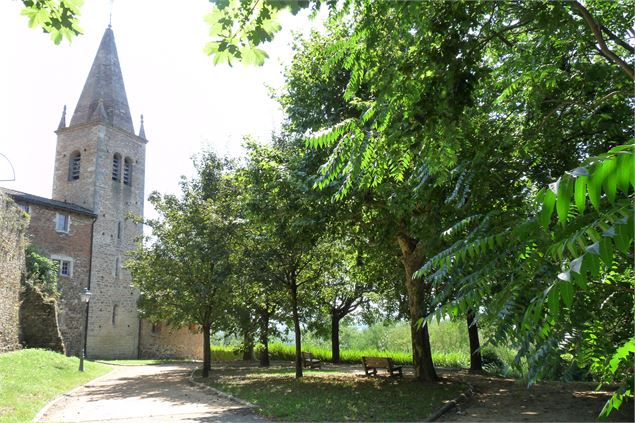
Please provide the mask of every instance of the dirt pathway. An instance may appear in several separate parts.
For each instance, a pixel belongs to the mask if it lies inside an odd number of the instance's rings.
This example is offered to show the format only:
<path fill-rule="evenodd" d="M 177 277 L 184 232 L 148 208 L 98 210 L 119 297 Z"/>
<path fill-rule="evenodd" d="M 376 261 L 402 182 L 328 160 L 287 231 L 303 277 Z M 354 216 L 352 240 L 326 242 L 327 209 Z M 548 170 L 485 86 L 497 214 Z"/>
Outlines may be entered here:
<path fill-rule="evenodd" d="M 64 396 L 49 407 L 39 421 L 44 422 L 127 422 L 131 423 L 162 422 L 262 422 L 266 419 L 254 414 L 244 406 L 212 394 L 208 391 L 188 384 L 189 374 L 196 364 L 184 364 L 155 365 L 141 366 L 116 366 L 114 371 L 103 377 L 95 380 Z"/>
<path fill-rule="evenodd" d="M 528 389 L 526 385 L 515 380 L 482 375 L 474 375 L 464 371 L 450 371 L 441 373 L 447 379 L 466 382 L 473 386 L 475 395 L 470 399 L 442 416 L 438 421 L 489 422 L 595 422 L 607 399 L 611 396 L 611 392 L 594 392 L 595 385 L 590 383 L 542 382 Z M 619 412 L 614 412 L 606 421 L 619 421 L 634 422 L 632 402 L 623 404 Z"/>

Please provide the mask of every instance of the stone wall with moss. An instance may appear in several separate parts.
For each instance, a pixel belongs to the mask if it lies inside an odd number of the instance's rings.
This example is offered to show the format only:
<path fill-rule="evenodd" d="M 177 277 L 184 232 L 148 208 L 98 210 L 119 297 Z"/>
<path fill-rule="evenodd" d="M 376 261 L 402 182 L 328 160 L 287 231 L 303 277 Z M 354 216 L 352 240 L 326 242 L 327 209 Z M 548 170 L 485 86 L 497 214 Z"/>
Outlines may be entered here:
<path fill-rule="evenodd" d="M 0 352 L 11 351 L 20 348 L 19 337 L 19 298 L 21 279 L 24 273 L 25 260 L 24 256 L 25 234 L 29 219 L 27 214 L 20 210 L 12 200 L 0 192 Z"/>
<path fill-rule="evenodd" d="M 58 316 L 57 303 L 55 298 L 49 297 L 44 294 L 35 286 L 30 283 L 25 283 L 22 287 L 20 295 L 20 323 L 21 329 L 20 340 L 24 347 L 29 348 L 42 348 L 62 353 L 66 352 L 58 324 Z"/>

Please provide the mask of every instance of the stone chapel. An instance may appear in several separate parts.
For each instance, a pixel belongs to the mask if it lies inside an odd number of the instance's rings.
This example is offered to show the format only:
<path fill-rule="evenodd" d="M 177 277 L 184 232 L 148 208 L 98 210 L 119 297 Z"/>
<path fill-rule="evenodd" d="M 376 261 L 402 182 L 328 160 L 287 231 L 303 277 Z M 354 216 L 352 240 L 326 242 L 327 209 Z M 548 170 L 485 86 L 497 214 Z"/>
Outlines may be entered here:
<path fill-rule="evenodd" d="M 143 217 L 146 138 L 142 116 L 139 131 L 135 132 L 126 94 L 113 31 L 109 25 L 103 36 L 79 99 L 67 125 L 65 108 L 58 127 L 52 199 L 2 188 L 30 217 L 28 232 L 30 240 L 40 251 L 59 263 L 58 289 L 60 293 L 58 322 L 67 355 L 78 355 L 81 349 L 84 324 L 86 324 L 86 357 L 91 358 L 111 358 L 202 357 L 202 335 L 194 327 L 177 329 L 161 324 L 152 324 L 139 318 L 137 308 L 139 293 L 131 284 L 131 276 L 123 266 L 128 252 L 134 248 L 136 239 L 142 235 L 143 227 L 128 218 L 131 213 Z M 86 315 L 86 305 L 80 301 L 80 293 L 87 287 L 92 294 Z"/>

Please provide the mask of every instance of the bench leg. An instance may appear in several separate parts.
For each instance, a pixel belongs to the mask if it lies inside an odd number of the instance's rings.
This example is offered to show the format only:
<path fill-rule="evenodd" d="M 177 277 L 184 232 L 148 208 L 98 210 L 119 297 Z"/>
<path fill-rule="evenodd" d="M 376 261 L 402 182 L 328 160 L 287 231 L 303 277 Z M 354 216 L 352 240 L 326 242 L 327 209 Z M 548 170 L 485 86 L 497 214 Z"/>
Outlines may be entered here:
<path fill-rule="evenodd" d="M 377 369 L 375 368 L 365 368 L 365 372 L 366 376 L 376 376 L 377 373 Z"/>

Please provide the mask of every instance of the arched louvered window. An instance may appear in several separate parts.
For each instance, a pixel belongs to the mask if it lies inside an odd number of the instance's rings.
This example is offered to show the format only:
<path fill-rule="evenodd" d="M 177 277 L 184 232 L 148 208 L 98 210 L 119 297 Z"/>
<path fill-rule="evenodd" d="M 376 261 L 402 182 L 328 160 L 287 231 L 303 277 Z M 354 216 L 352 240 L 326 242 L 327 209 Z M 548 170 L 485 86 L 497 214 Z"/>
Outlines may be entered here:
<path fill-rule="evenodd" d="M 81 155 L 79 151 L 77 151 L 71 154 L 69 170 L 69 180 L 79 180 L 80 174 L 80 169 Z"/>
<path fill-rule="evenodd" d="M 121 168 L 121 156 L 119 153 L 115 153 L 113 157 L 112 174 L 112 180 L 114 181 L 118 181 L 120 180 Z"/>
<path fill-rule="evenodd" d="M 131 185 L 132 175 L 132 161 L 130 158 L 126 157 L 124 161 L 123 176 L 123 183 L 130 186 Z"/>

